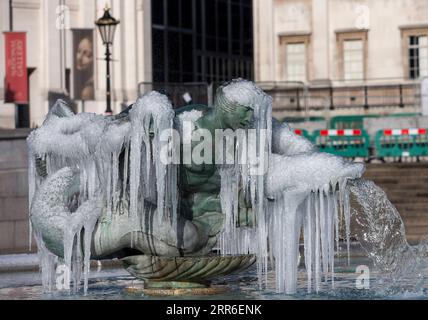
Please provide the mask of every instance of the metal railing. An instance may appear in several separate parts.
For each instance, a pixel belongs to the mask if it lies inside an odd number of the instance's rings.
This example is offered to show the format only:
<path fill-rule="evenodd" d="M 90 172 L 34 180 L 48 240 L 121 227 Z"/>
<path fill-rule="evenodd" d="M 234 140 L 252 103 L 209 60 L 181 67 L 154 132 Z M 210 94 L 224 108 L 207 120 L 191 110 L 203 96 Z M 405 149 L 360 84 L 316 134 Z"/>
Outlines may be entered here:
<path fill-rule="evenodd" d="M 320 111 L 326 109 L 326 103 L 328 100 L 328 109 L 332 110 L 341 109 L 360 109 L 365 110 L 373 108 L 401 108 L 419 106 L 421 105 L 421 93 L 419 81 L 405 81 L 402 79 L 397 79 L 395 83 L 381 83 L 379 80 L 373 81 L 368 80 L 363 83 L 357 84 L 340 81 L 336 81 L 327 85 L 310 85 L 285 82 L 266 82 L 267 86 L 261 83 L 264 90 L 274 98 L 274 109 L 281 111 L 309 111 L 307 110 Z"/>
<path fill-rule="evenodd" d="M 188 83 L 160 83 L 144 82 L 138 84 L 138 94 L 140 97 L 146 93 L 155 90 L 168 96 L 172 103 L 174 108 L 176 108 L 190 104 L 202 104 L 206 105 L 210 103 L 210 101 L 212 94 L 210 90 L 210 84 L 202 82 Z"/>
<path fill-rule="evenodd" d="M 273 105 L 274 111 L 290 111 L 301 112 L 310 117 L 310 111 L 316 111 L 346 109 L 359 109 L 366 110 L 374 108 L 393 108 L 420 107 L 422 99 L 419 80 L 410 81 L 402 79 L 388 80 L 371 79 L 360 83 L 353 83 L 341 81 L 320 85 L 312 84 L 307 84 L 303 82 L 283 81 L 277 82 L 273 81 L 257 82 L 260 87 L 273 98 Z M 138 85 L 139 96 L 151 90 L 156 90 L 166 94 L 171 100 L 175 108 L 191 103 L 212 105 L 216 90 L 221 83 L 215 82 L 209 84 L 205 82 L 185 83 L 155 83 L 145 82 Z"/>

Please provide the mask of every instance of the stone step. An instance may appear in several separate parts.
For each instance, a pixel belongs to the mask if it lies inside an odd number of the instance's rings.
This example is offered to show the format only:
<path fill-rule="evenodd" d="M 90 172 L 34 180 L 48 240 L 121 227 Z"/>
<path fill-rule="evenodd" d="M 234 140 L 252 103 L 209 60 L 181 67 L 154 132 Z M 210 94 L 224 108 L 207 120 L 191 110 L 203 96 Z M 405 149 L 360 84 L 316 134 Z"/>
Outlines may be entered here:
<path fill-rule="evenodd" d="M 428 209 L 428 205 L 425 203 L 421 203 L 416 202 L 416 203 L 397 204 L 394 206 L 400 211 L 404 211 L 402 212 L 409 211 L 423 210 L 428 211 L 425 209 Z"/>
<path fill-rule="evenodd" d="M 403 197 L 397 198 L 399 197 L 394 198 L 389 196 L 389 194 L 388 193 L 388 197 L 392 204 L 393 203 L 395 205 L 402 205 L 416 203 L 414 202 L 421 203 L 425 203 L 427 206 L 428 208 L 428 198 L 426 197 L 414 197 L 416 196 Z"/>
<path fill-rule="evenodd" d="M 423 216 L 416 218 L 418 217 L 413 217 L 405 216 L 403 220 L 406 227 L 424 227 L 428 228 L 428 216 L 427 214 L 424 218 Z M 428 233 L 427 234 L 428 236 Z"/>
<path fill-rule="evenodd" d="M 428 202 L 428 189 L 422 190 L 397 190 L 391 189 L 391 191 L 387 193 L 389 199 L 392 201 L 403 199 L 414 199 L 420 201 L 425 200 L 425 198 Z"/>
<path fill-rule="evenodd" d="M 376 181 L 374 181 L 378 186 L 389 191 L 399 191 L 403 190 L 412 191 L 424 191 L 428 190 L 428 185 L 424 184 L 410 183 L 402 182 L 398 182 L 394 184 L 384 184 L 376 183 Z"/>
<path fill-rule="evenodd" d="M 406 227 L 406 236 L 407 234 L 411 235 L 428 236 L 428 227 L 426 226 L 409 226 L 411 227 Z"/>
<path fill-rule="evenodd" d="M 394 177 L 388 177 L 390 178 L 385 178 L 371 179 L 365 178 L 368 180 L 370 180 L 380 186 L 383 186 L 396 188 L 403 189 L 403 185 L 404 187 L 411 186 L 415 188 L 413 189 L 423 189 L 427 190 L 428 182 L 428 178 L 416 178 L 418 177 L 412 178 L 401 179 Z"/>
<path fill-rule="evenodd" d="M 400 215 L 403 219 L 405 221 L 408 219 L 414 218 L 419 219 L 426 219 L 428 220 L 427 212 L 425 212 L 420 210 L 416 210 L 414 211 L 399 211 Z"/>
<path fill-rule="evenodd" d="M 402 170 L 407 170 L 424 169 L 428 168 L 428 164 L 425 162 L 420 162 L 418 163 L 393 163 L 373 164 L 368 164 L 367 166 L 367 170 L 378 171 Z"/>
<path fill-rule="evenodd" d="M 418 245 L 425 237 L 423 235 L 419 235 L 409 234 L 406 233 L 406 237 L 409 244 L 414 245 Z"/>
<path fill-rule="evenodd" d="M 390 201 L 394 204 L 401 216 L 405 225 L 407 238 L 410 243 L 415 244 L 419 243 L 423 237 L 428 235 L 428 163 L 403 163 L 399 164 L 395 163 L 393 164 L 382 164 L 368 165 L 364 178 L 373 181 L 386 192 Z"/>
<path fill-rule="evenodd" d="M 404 170 L 396 171 L 389 170 L 391 171 L 381 172 L 376 172 L 366 171 L 364 175 L 364 177 L 372 179 L 375 179 L 382 178 L 390 176 L 399 177 L 414 177 L 418 178 L 421 177 L 428 178 L 428 170 L 424 170 L 408 171 Z"/>
<path fill-rule="evenodd" d="M 397 187 L 391 186 L 377 185 L 381 188 L 387 193 L 389 199 L 390 198 L 410 197 L 412 196 L 421 197 L 425 197 L 427 193 L 427 189 L 424 187 L 409 189 L 401 189 L 398 185 Z"/>

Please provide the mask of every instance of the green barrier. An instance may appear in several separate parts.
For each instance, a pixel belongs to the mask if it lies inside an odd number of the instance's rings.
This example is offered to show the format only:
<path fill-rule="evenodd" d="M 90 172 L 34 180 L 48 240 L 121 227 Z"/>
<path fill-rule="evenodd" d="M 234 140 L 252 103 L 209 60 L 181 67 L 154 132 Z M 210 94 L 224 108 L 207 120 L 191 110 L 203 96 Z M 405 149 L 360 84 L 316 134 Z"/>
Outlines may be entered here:
<path fill-rule="evenodd" d="M 316 146 L 317 145 L 320 151 L 348 158 L 352 158 L 359 157 L 368 158 L 370 153 L 370 138 L 366 131 L 361 129 L 353 130 L 318 130 L 313 133 L 313 141 Z"/>
<path fill-rule="evenodd" d="M 337 116 L 332 118 L 330 122 L 330 128 L 335 129 L 363 129 L 364 127 L 364 118 L 376 118 L 380 116 L 378 115 L 357 115 L 353 116 Z"/>
<path fill-rule="evenodd" d="M 303 129 L 294 129 L 295 134 L 302 136 L 311 141 L 312 141 L 312 138 L 308 131 Z"/>
<path fill-rule="evenodd" d="M 407 157 L 428 156 L 428 138 L 427 129 L 400 129 L 396 130 L 380 130 L 376 133 L 375 144 L 376 155 L 379 157 Z"/>

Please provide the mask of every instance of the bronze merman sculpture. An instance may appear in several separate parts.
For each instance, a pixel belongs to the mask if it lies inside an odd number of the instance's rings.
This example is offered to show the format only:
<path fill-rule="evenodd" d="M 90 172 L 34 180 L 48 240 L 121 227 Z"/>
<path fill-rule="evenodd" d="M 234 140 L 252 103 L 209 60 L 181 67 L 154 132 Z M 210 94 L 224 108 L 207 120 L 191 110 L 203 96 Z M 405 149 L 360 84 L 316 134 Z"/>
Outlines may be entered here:
<path fill-rule="evenodd" d="M 214 107 L 195 105 L 173 110 L 168 99 L 155 91 L 141 98 L 130 108 L 117 116 L 107 117 L 86 114 L 74 115 L 59 101 L 51 111 L 44 125 L 29 136 L 32 188 L 31 220 L 38 240 L 39 249 L 45 253 L 46 265 L 55 256 L 63 258 L 66 264 L 72 269 L 72 261 L 85 260 L 84 275 L 88 272 L 88 259 L 123 258 L 130 273 L 147 280 L 203 282 L 213 276 L 227 273 L 247 267 L 254 262 L 254 257 L 242 255 L 249 253 L 250 243 L 259 239 L 250 239 L 241 253 L 229 258 L 207 260 L 223 234 L 235 229 L 249 230 L 268 222 L 261 221 L 270 219 L 269 207 L 280 201 L 284 192 L 296 198 L 294 212 L 312 191 L 322 189 L 332 193 L 339 182 L 361 177 L 364 171 L 363 164 L 351 163 L 333 155 L 320 154 L 308 140 L 295 134 L 288 126 L 272 119 L 270 114 L 271 100 L 262 90 L 249 81 L 238 79 L 219 88 Z M 200 149 L 200 141 L 191 140 L 189 149 L 185 149 L 183 138 L 185 121 L 191 122 L 191 134 L 200 131 L 212 136 L 219 130 L 246 130 L 252 128 L 256 133 L 257 157 L 267 153 L 266 170 L 254 175 L 239 173 L 233 183 L 224 183 L 235 171 L 213 161 L 185 161 L 186 154 Z M 174 130 L 178 133 L 179 162 L 173 163 L 160 163 L 163 147 L 170 155 L 178 136 L 171 133 L 168 139 L 162 139 L 163 133 Z M 202 153 L 212 150 L 215 155 L 218 140 L 212 139 Z M 227 235 L 222 241 L 233 241 L 235 235 Z M 235 137 L 233 147 L 236 151 L 240 140 Z M 235 200 L 228 199 L 227 193 L 236 193 Z M 146 271 L 148 266 L 157 266 L 158 270 Z M 264 129 L 266 138 L 259 138 Z"/>

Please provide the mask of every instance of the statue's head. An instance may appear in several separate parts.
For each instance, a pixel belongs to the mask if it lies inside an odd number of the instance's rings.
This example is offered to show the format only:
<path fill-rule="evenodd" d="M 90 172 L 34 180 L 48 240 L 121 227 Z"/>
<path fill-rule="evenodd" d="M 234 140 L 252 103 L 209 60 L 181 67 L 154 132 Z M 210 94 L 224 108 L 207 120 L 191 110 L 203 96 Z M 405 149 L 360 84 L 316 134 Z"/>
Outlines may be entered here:
<path fill-rule="evenodd" d="M 253 82 L 241 79 L 236 79 L 218 88 L 216 95 L 215 106 L 216 112 L 223 126 L 234 130 L 248 127 L 252 120 L 255 108 L 255 103 L 260 94 L 265 94 Z"/>

